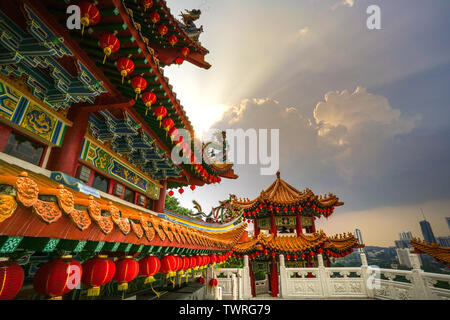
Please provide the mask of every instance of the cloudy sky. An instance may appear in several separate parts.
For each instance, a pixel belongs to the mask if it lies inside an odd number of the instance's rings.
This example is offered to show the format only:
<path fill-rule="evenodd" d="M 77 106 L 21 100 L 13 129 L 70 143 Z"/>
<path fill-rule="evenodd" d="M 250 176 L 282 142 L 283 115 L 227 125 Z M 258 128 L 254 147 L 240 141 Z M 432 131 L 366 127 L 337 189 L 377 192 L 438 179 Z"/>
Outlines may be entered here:
<path fill-rule="evenodd" d="M 166 68 L 167 74 L 198 134 L 210 128 L 280 129 L 280 169 L 282 178 L 300 190 L 309 187 L 317 194 L 332 192 L 346 202 L 328 220 L 320 221 L 318 227 L 331 234 L 352 231 L 359 228 L 367 245 L 392 246 L 400 231 L 411 231 L 413 235 L 422 237 L 418 222 L 423 219 L 420 207 L 431 223 L 436 236 L 450 236 L 445 217 L 450 215 L 450 60 L 450 42 L 448 37 L 450 4 L 448 0 L 423 1 L 419 0 L 290 0 L 274 1 L 252 0 L 167 0 L 173 14 L 177 14 L 185 8 L 199 8 L 203 13 L 197 25 L 203 25 L 205 31 L 199 39 L 210 52 L 205 59 L 212 64 L 211 70 L 203 70 L 187 63 Z M 225 180 L 220 184 L 198 188 L 193 192 L 189 189 L 179 198 L 185 207 L 192 207 L 192 199 L 199 201 L 206 211 L 233 192 L 239 197 L 254 198 L 274 180 L 274 176 L 261 176 L 259 165 L 237 165 L 234 170 L 240 176 L 238 180 Z M 366 25 L 368 6 L 374 4 L 381 8 L 381 30 L 369 30 Z"/>

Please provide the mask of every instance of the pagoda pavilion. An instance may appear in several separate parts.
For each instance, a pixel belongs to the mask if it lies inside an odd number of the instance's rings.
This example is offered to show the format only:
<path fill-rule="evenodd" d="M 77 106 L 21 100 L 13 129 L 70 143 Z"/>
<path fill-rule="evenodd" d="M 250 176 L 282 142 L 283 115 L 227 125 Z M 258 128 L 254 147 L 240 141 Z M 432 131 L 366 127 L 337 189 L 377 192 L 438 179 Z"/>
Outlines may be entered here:
<path fill-rule="evenodd" d="M 224 178 L 236 179 L 232 165 L 211 165 L 203 158 L 196 158 L 199 146 L 186 143 L 178 133 L 182 128 L 194 136 L 195 131 L 163 70 L 164 66 L 188 62 L 205 69 L 211 66 L 203 59 L 208 52 L 198 41 L 198 32 L 194 34 L 172 15 L 164 0 L 99 0 L 95 1 L 11 0 L 0 5 L 0 261 L 0 299 L 12 299 L 19 293 L 20 298 L 51 298 L 78 299 L 84 296 L 115 296 L 140 289 L 162 279 L 185 275 L 225 260 L 244 231 L 245 225 L 236 220 L 225 226 L 201 225 L 168 215 L 164 208 L 167 189 L 176 188 L 181 195 L 187 185 L 192 191 L 197 187 L 219 182 Z M 84 274 L 81 291 L 70 289 L 64 272 L 72 268 Z M 171 160 L 171 150 L 179 146 L 182 156 L 194 161 L 180 165 Z"/>
<path fill-rule="evenodd" d="M 339 198 L 332 194 L 316 196 L 310 189 L 299 191 L 280 178 L 280 172 L 277 172 L 275 181 L 254 200 L 242 199 L 233 201 L 233 205 L 239 207 L 244 211 L 243 216 L 246 221 L 254 224 L 254 237 L 248 237 L 247 231 L 234 247 L 234 255 L 240 257 L 247 254 L 252 262 L 249 266 L 252 290 L 252 295 L 255 296 L 255 285 L 254 270 L 257 265 L 266 264 L 270 272 L 270 285 L 272 296 L 276 297 L 278 293 L 278 285 L 277 258 L 280 254 L 284 255 L 289 264 L 305 267 L 314 267 L 317 263 L 317 254 L 322 254 L 329 268 L 331 264 L 331 259 L 343 257 L 353 252 L 354 248 L 363 247 L 351 233 L 329 237 L 321 230 L 317 233 L 314 221 L 322 217 L 328 218 L 333 213 L 336 206 L 341 206 L 345 203 L 339 201 Z"/>

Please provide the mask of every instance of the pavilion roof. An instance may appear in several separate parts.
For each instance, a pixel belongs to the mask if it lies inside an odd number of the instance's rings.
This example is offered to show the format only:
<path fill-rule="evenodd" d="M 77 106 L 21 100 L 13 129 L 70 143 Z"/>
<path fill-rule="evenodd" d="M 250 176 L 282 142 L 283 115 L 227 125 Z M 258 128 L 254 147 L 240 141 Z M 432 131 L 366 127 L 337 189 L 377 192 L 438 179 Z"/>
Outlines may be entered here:
<path fill-rule="evenodd" d="M 303 191 L 298 190 L 280 178 L 280 173 L 278 170 L 276 179 L 266 190 L 262 190 L 259 196 L 253 200 L 245 199 L 235 200 L 233 204 L 240 207 L 245 210 L 248 209 L 253 208 L 259 204 L 264 202 L 282 206 L 295 205 L 303 203 L 307 201 L 316 202 L 323 207 L 340 206 L 344 204 L 343 202 L 339 202 L 339 198 L 333 194 L 329 194 L 324 196 L 320 195 L 320 196 L 315 195 L 311 190 L 307 188 Z"/>
<path fill-rule="evenodd" d="M 238 253 L 247 253 L 256 250 L 261 250 L 262 247 L 274 250 L 278 252 L 297 253 L 308 251 L 310 250 L 315 251 L 316 248 L 320 247 L 324 250 L 328 249 L 337 252 L 343 252 L 353 248 L 364 246 L 358 244 L 358 240 L 351 233 L 333 237 L 329 237 L 322 231 L 309 235 L 301 234 L 298 236 L 276 236 L 272 234 L 265 234 L 261 233 L 256 237 L 245 239 L 245 236 L 234 246 L 234 251 Z"/>
<path fill-rule="evenodd" d="M 414 248 L 414 252 L 416 253 L 420 253 L 427 254 L 431 256 L 442 263 L 446 264 L 450 264 L 450 247 L 443 247 L 438 244 L 434 243 L 430 244 L 420 240 L 421 239 L 413 238 L 410 242 L 410 243 Z"/>
<path fill-rule="evenodd" d="M 42 174 L 24 171 L 19 167 L 0 160 L 0 184 L 2 188 L 1 200 L 3 204 L 0 208 L 0 235 L 18 237 L 47 237 L 52 238 L 85 241 L 101 241 L 152 246 L 177 247 L 192 249 L 215 250 L 229 250 L 240 239 L 245 228 L 245 224 L 238 225 L 234 229 L 223 232 L 200 230 L 163 219 L 145 209 L 139 210 L 134 207 L 102 198 L 98 198 L 67 188 Z"/>

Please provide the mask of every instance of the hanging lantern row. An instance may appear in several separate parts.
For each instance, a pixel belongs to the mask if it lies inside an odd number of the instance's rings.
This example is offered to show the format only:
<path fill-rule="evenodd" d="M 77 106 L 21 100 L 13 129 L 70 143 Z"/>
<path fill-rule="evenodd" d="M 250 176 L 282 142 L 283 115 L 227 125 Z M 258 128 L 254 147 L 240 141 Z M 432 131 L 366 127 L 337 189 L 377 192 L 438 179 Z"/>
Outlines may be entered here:
<path fill-rule="evenodd" d="M 209 184 L 212 183 L 220 183 L 221 181 L 221 177 L 214 176 L 209 173 L 202 165 L 203 164 L 194 164 L 196 163 L 193 164 L 194 170 L 205 182 Z"/>
<path fill-rule="evenodd" d="M 261 210 L 264 209 L 268 211 L 273 211 L 277 213 L 282 213 L 287 214 L 288 212 L 295 213 L 295 212 L 302 213 L 304 209 L 309 207 L 296 206 L 288 207 L 282 207 L 270 205 L 264 205 L 260 204 L 257 208 L 248 210 L 243 213 L 243 216 L 247 218 L 252 219 L 256 218 Z M 327 208 L 320 208 L 314 205 L 310 207 L 316 214 L 317 212 L 316 216 L 320 218 L 322 214 L 326 217 L 334 213 L 334 206 Z"/>
<path fill-rule="evenodd" d="M 81 264 L 69 255 L 54 259 L 42 265 L 36 273 L 33 279 L 33 285 L 36 292 L 53 300 L 61 300 L 63 295 L 78 287 L 80 282 L 89 287 L 87 296 L 99 296 L 101 287 L 113 280 L 118 283 L 118 290 L 125 292 L 128 288 L 128 284 L 139 275 L 146 277 L 145 284 L 152 284 L 155 280 L 154 275 L 159 272 L 167 274 L 167 278 L 175 276 L 177 271 L 179 275 L 192 270 L 197 271 L 216 264 L 225 262 L 230 256 L 232 251 L 222 254 L 216 254 L 179 257 L 174 255 L 165 256 L 161 260 L 155 256 L 144 257 L 139 262 L 129 256 L 114 262 L 105 255 L 94 257 Z M 0 300 L 13 300 L 22 287 L 25 275 L 21 266 L 14 262 L 8 260 L 0 262 Z"/>
<path fill-rule="evenodd" d="M 183 188 L 179 188 L 178 191 L 179 194 L 183 194 L 184 193 L 184 189 Z M 173 190 L 169 190 L 168 193 L 169 196 L 173 196 L 174 195 L 174 191 Z M 194 185 L 190 185 L 190 188 L 193 192 L 196 188 L 196 186 Z"/>

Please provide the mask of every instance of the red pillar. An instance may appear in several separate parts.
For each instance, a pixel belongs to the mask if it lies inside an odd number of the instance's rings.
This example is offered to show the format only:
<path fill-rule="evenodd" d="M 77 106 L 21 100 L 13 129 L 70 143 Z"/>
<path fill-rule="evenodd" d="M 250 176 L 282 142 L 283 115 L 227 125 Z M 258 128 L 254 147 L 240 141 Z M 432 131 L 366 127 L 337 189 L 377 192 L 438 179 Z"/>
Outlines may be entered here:
<path fill-rule="evenodd" d="M 12 131 L 12 129 L 4 124 L 0 122 L 0 138 L 1 136 L 0 143 L 0 152 L 2 152 L 6 146 L 9 138 L 9 136 Z"/>
<path fill-rule="evenodd" d="M 273 258 L 272 262 L 271 260 L 270 273 L 270 278 L 272 294 L 273 297 L 277 297 L 278 295 L 278 280 L 277 263 L 275 258 Z"/>
<path fill-rule="evenodd" d="M 312 218 L 311 233 L 315 233 L 316 232 L 315 221 L 315 217 L 312 217 Z"/>
<path fill-rule="evenodd" d="M 255 281 L 253 272 L 252 263 L 249 258 L 249 270 L 251 286 L 251 293 L 253 297 L 256 297 L 255 288 Z"/>
<path fill-rule="evenodd" d="M 87 129 L 90 113 L 82 110 L 82 107 L 74 108 L 72 107 L 69 111 L 68 117 L 73 123 L 72 127 L 68 127 L 65 134 L 61 147 L 56 147 L 52 149 L 47 167 L 50 170 L 55 171 L 59 171 L 75 177 L 83 139 Z"/>
<path fill-rule="evenodd" d="M 296 220 L 296 232 L 298 237 L 301 234 L 303 234 L 301 219 L 301 217 L 299 213 L 297 211 Z"/>
<path fill-rule="evenodd" d="M 254 220 L 254 232 L 256 238 L 259 235 L 260 231 L 257 221 L 256 217 Z"/>
<path fill-rule="evenodd" d="M 165 202 L 167 186 L 167 180 L 163 180 L 165 181 L 160 181 L 160 183 L 162 186 L 162 188 L 160 188 L 159 198 L 158 200 L 154 202 L 154 205 L 153 210 L 156 212 L 162 213 L 165 207 Z"/>
<path fill-rule="evenodd" d="M 271 222 L 270 231 L 271 234 L 274 234 L 274 236 L 277 236 L 277 230 L 275 221 L 275 217 L 273 211 L 271 211 L 270 222 Z"/>

